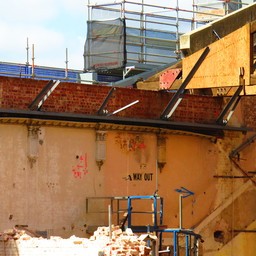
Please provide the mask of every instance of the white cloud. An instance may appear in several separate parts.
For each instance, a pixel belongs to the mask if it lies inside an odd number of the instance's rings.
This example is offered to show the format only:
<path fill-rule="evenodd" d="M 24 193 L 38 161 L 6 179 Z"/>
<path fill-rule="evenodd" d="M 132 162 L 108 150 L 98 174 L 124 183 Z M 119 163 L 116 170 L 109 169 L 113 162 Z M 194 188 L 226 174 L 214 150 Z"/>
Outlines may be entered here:
<path fill-rule="evenodd" d="M 81 44 L 81 37 L 85 42 L 86 34 L 86 14 L 86 4 L 84 0 L 23 0 L 10 0 L 1 2 L 0 15 L 0 32 L 1 36 L 0 45 L 0 61 L 26 63 L 26 47 L 27 37 L 29 38 L 30 56 L 30 64 L 31 62 L 31 52 L 32 44 L 35 44 L 35 60 L 37 65 L 41 65 L 65 67 L 65 55 L 66 47 L 70 48 L 69 51 L 72 58 L 78 59 L 83 57 L 83 44 Z M 74 61 L 73 68 L 83 69 L 83 63 L 75 64 L 79 61 Z M 77 51 L 79 46 L 82 51 Z"/>
<path fill-rule="evenodd" d="M 21 1 L 13 0 L 9 0 L 7 1 L 2 1 L 1 4 L 0 15 L 1 19 L 2 19 L 11 23 L 17 24 L 27 22 L 25 23 L 33 24 L 35 23 L 44 21 L 52 17 L 56 14 L 57 9 L 55 8 L 54 7 L 54 1 L 52 0 L 19 0 Z"/>
<path fill-rule="evenodd" d="M 69 68 L 79 69 L 83 70 L 83 53 L 86 34 L 87 5 L 88 1 L 84 0 L 10 0 L 1 2 L 0 15 L 0 61 L 26 63 L 26 43 L 27 37 L 29 38 L 30 56 L 30 64 L 31 62 L 31 45 L 35 45 L 35 58 L 36 65 L 43 65 L 50 66 L 65 67 L 65 52 L 67 47 L 69 52 Z M 158 5 L 176 6 L 176 1 L 163 0 Z M 191 8 L 192 0 L 180 0 L 180 7 L 184 8 L 189 5 Z M 115 0 L 90 0 L 91 3 L 96 3 L 111 2 Z M 155 0 L 143 0 L 152 4 L 157 4 Z M 135 2 L 138 0 L 131 0 Z"/>

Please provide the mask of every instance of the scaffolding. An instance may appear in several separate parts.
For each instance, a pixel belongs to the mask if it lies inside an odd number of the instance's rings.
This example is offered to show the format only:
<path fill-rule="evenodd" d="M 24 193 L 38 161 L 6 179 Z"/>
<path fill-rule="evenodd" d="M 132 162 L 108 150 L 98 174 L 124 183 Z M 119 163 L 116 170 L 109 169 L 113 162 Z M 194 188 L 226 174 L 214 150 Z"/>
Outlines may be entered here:
<path fill-rule="evenodd" d="M 123 78 L 163 65 L 182 59 L 179 43 L 180 35 L 211 21 L 222 17 L 226 14 L 238 9 L 247 4 L 241 2 L 241 0 L 232 1 L 228 0 L 213 1 L 207 0 L 191 0 L 191 8 L 181 9 L 179 0 L 173 1 L 161 2 L 162 5 L 153 4 L 151 0 L 142 0 L 132 1 L 126 0 L 95 4 L 91 3 L 93 0 L 88 0 L 88 23 L 87 38 L 85 46 L 84 57 L 85 62 L 84 67 L 85 71 L 92 70 L 98 73 L 109 73 L 118 75 Z M 170 6 L 170 2 L 177 4 L 174 6 Z"/>

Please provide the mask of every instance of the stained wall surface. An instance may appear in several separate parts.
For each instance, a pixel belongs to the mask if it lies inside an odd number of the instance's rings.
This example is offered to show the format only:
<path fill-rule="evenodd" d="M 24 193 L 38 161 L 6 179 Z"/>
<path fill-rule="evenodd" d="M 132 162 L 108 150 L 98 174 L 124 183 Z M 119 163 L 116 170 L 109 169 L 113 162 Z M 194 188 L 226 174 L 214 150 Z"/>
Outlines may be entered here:
<path fill-rule="evenodd" d="M 155 191 L 164 199 L 164 224 L 172 228 L 179 227 L 179 194 L 176 189 L 186 188 L 195 195 L 183 199 L 183 228 L 197 228 L 208 241 L 203 250 L 213 256 L 217 249 L 213 232 L 220 231 L 225 232 L 227 239 L 218 243 L 219 249 L 223 248 L 229 241 L 230 236 L 228 232 L 233 228 L 245 229 L 253 221 L 256 210 L 251 187 L 243 187 L 249 182 L 254 186 L 253 179 L 244 177 L 236 179 L 227 178 L 231 176 L 243 176 L 256 168 L 254 159 L 255 145 L 251 145 L 235 158 L 236 164 L 229 158 L 229 154 L 255 132 L 244 134 L 240 132 L 225 132 L 223 137 L 218 138 L 195 134 L 161 129 L 120 125 L 79 123 L 65 121 L 10 118 L 1 116 L 0 122 L 0 188 L 3 192 L 0 196 L 2 204 L 0 215 L 0 231 L 18 225 L 27 225 L 30 230 L 42 232 L 48 236 L 59 235 L 65 238 L 74 234 L 82 237 L 87 236 L 91 227 L 107 223 L 107 214 L 86 213 L 86 197 L 101 197 L 141 195 L 153 195 Z M 107 95 L 109 88 L 105 87 L 64 83 L 44 105 L 46 111 L 95 114 L 101 102 L 94 96 L 103 92 L 102 99 Z M 26 79 L 0 78 L 1 108 L 26 110 L 28 105 L 46 82 Z M 168 103 L 169 94 L 128 89 L 118 91 L 119 103 L 110 102 L 108 107 L 114 110 L 116 105 L 122 106 L 122 99 L 129 103 L 139 94 L 144 104 L 121 114 L 140 118 L 157 118 L 160 111 L 159 104 Z M 192 96 L 183 101 L 182 109 L 178 109 L 174 120 L 208 123 L 214 123 L 216 112 L 220 111 L 223 99 L 200 96 Z M 246 125 L 255 129 L 256 123 L 253 112 L 255 103 L 254 96 L 242 97 L 235 113 L 230 121 L 231 125 L 241 126 Z M 108 204 L 97 200 L 90 204 L 90 210 L 106 210 Z M 152 224 L 151 213 L 148 217 L 140 216 L 135 219 L 135 224 Z M 159 146 L 165 154 L 165 163 L 159 164 Z M 101 150 L 99 153 L 97 133 L 104 133 L 104 139 L 100 141 Z M 243 214 L 243 201 L 248 203 L 249 215 Z M 102 166 L 95 160 L 100 152 L 104 158 Z M 139 204 L 144 210 L 149 205 Z M 169 243 L 170 239 L 166 237 L 164 242 Z M 123 209 L 127 209 L 127 205 L 122 204 Z M 150 110 L 145 111 L 150 103 Z M 238 226 L 232 225 L 237 220 Z M 86 98 L 81 97 L 90 92 Z M 159 144 L 159 137 L 163 143 Z"/>
<path fill-rule="evenodd" d="M 105 224 L 105 214 L 86 214 L 86 197 L 97 197 L 151 195 L 157 190 L 159 195 L 164 197 L 165 203 L 165 225 L 178 226 L 178 193 L 174 191 L 182 186 L 194 192 L 196 195 L 184 202 L 185 211 L 184 226 L 189 227 L 199 222 L 201 218 L 211 210 L 214 199 L 216 182 L 213 178 L 217 156 L 215 146 L 209 138 L 186 135 L 165 135 L 167 141 L 166 146 L 167 163 L 160 171 L 157 165 L 157 136 L 153 133 L 145 133 L 121 131 L 107 131 L 106 142 L 106 159 L 100 169 L 95 162 L 96 146 L 96 130 L 87 128 L 67 128 L 40 126 L 38 131 L 37 146 L 33 149 L 36 153 L 33 161 L 28 158 L 31 150 L 29 144 L 31 139 L 26 125 L 0 124 L 0 131 L 0 155 L 1 181 L 1 190 L 6 192 L 1 194 L 2 208 L 0 216 L 0 229 L 3 230 L 18 225 L 27 225 L 31 230 L 40 231 L 47 231 L 49 235 L 57 235 L 68 236 L 74 233 L 80 236 L 86 235 L 86 228 L 91 225 Z M 101 202 L 96 200 L 90 207 L 90 211 L 105 210 Z M 152 223 L 152 215 L 145 221 L 145 225 Z M 144 215 L 137 218 L 146 220 Z M 200 157 L 206 153 L 206 157 Z"/>

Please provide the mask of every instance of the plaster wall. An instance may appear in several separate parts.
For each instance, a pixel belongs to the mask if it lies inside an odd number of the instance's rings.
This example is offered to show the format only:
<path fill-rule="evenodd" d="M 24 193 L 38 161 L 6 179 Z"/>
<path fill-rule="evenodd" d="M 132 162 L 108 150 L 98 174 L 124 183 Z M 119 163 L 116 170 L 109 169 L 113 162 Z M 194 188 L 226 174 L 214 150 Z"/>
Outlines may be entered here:
<path fill-rule="evenodd" d="M 220 256 L 239 255 L 244 255 L 251 256 L 255 255 L 256 248 L 255 237 L 255 232 L 250 232 L 251 230 L 255 230 L 256 228 L 256 223 L 255 221 L 250 225 L 248 226 L 247 231 L 249 232 L 242 232 L 238 235 L 231 241 L 218 252 L 213 256 Z"/>
<path fill-rule="evenodd" d="M 106 159 L 100 170 L 95 161 L 96 141 L 94 129 L 67 128 L 42 126 L 38 129 L 37 150 L 38 154 L 34 162 L 28 160 L 29 146 L 28 126 L 24 125 L 2 125 L 0 127 L 0 161 L 1 195 L 2 209 L 0 215 L 0 230 L 11 228 L 16 225 L 28 225 L 29 229 L 36 231 L 47 231 L 48 235 L 60 235 L 64 237 L 68 237 L 73 234 L 85 237 L 88 226 L 107 224 L 105 214 L 86 214 L 85 197 L 145 195 L 152 195 L 158 189 L 158 195 L 164 197 L 164 224 L 173 227 L 178 227 L 178 201 L 179 193 L 174 191 L 182 186 L 195 193 L 195 195 L 184 200 L 184 227 L 189 228 L 196 224 L 212 209 L 216 191 L 216 181 L 213 176 L 218 156 L 215 144 L 207 137 L 184 135 L 166 134 L 166 147 L 167 163 L 160 171 L 157 167 L 157 137 L 155 133 L 143 133 L 123 131 L 107 131 L 106 144 Z M 148 217 L 138 216 L 134 224 L 146 225 L 152 223 L 152 214 Z M 107 209 L 105 204 L 97 200 L 92 204 L 95 210 Z M 139 203 L 138 206 L 150 211 L 151 205 Z"/>

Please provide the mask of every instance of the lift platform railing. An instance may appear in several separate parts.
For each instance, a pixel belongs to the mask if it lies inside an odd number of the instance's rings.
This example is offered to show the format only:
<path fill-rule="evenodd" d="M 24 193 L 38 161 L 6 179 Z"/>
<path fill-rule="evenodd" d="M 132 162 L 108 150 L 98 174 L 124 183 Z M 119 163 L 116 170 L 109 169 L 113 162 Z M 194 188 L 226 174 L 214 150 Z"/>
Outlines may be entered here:
<path fill-rule="evenodd" d="M 127 223 L 126 227 L 131 228 L 134 233 L 148 233 L 152 232 L 156 233 L 159 239 L 159 254 L 168 253 L 168 255 L 179 256 L 183 255 L 188 256 L 198 256 L 199 248 L 199 241 L 203 242 L 202 237 L 198 234 L 194 233 L 194 231 L 190 229 L 182 229 L 184 228 L 173 229 L 164 227 L 163 222 L 163 198 L 154 195 L 152 196 L 140 196 L 118 197 L 90 197 L 86 198 L 86 205 L 87 213 L 102 213 L 106 214 L 109 212 L 107 210 L 99 211 L 92 211 L 89 205 L 89 201 L 94 200 L 108 200 L 111 205 L 112 213 L 118 214 L 117 215 L 116 223 L 120 223 L 121 218 L 120 217 L 121 214 L 127 214 L 125 220 Z M 152 225 L 132 225 L 135 217 L 133 216 L 138 214 L 141 215 L 152 215 Z M 169 234 L 172 239 L 172 243 L 169 247 L 169 249 L 162 250 L 162 238 L 164 233 Z M 136 202 L 142 202 L 148 201 L 153 207 L 150 211 L 136 209 Z M 120 209 L 120 201 L 127 201 L 127 209 Z"/>

